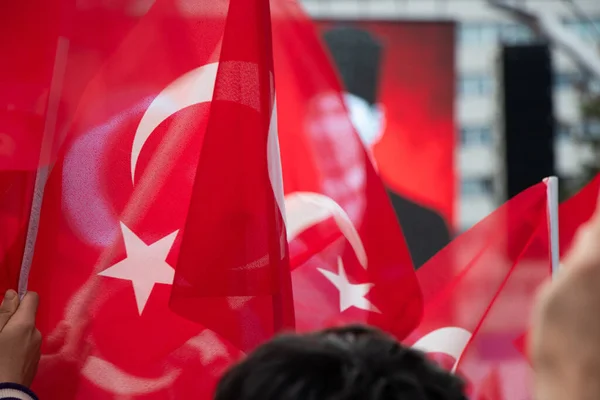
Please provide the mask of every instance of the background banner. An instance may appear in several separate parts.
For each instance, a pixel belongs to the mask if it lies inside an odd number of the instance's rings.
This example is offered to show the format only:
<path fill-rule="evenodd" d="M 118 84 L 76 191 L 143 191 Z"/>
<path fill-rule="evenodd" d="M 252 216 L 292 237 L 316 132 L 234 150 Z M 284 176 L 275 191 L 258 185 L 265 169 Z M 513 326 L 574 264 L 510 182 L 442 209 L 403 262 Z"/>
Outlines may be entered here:
<path fill-rule="evenodd" d="M 449 242 L 455 222 L 456 182 L 454 151 L 456 144 L 454 110 L 455 88 L 455 25 L 450 22 L 360 21 L 344 22 L 319 21 L 318 26 L 348 92 L 347 105 L 360 134 L 368 148 L 382 178 L 388 187 L 394 208 L 401 222 L 415 265 L 419 266 Z"/>

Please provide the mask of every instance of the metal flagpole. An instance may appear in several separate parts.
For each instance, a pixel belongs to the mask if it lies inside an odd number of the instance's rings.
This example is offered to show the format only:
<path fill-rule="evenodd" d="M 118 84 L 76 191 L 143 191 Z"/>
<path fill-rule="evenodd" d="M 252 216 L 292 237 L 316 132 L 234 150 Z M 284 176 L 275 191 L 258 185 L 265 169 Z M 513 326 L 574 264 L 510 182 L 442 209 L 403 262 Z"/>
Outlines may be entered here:
<path fill-rule="evenodd" d="M 59 37 L 57 47 L 51 83 L 49 92 L 46 116 L 40 152 L 40 161 L 36 177 L 27 234 L 21 267 L 18 285 L 18 292 L 21 298 L 27 293 L 28 280 L 37 236 L 42 203 L 44 191 L 50 169 L 49 163 L 51 158 L 51 154 L 54 144 L 57 115 L 60 102 L 60 95 L 62 88 L 64 77 L 69 46 L 69 40 L 63 37 Z"/>
<path fill-rule="evenodd" d="M 547 189 L 548 226 L 551 261 L 552 273 L 553 277 L 559 270 L 560 266 L 559 228 L 558 209 L 559 200 L 558 197 L 558 178 L 554 176 L 544 179 Z"/>

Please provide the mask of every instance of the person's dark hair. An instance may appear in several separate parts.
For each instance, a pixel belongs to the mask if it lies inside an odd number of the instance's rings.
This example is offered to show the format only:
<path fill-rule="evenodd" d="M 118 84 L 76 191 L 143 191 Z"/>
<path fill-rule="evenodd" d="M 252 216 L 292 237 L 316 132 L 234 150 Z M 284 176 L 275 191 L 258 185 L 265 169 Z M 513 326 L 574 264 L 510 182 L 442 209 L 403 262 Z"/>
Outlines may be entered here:
<path fill-rule="evenodd" d="M 375 329 L 359 326 L 341 327 L 304 335 L 282 335 L 261 346 L 223 376 L 217 387 L 214 400 L 466 400 L 463 382 L 457 377 L 443 370 L 427 359 L 423 353 L 402 345 L 392 338 Z"/>

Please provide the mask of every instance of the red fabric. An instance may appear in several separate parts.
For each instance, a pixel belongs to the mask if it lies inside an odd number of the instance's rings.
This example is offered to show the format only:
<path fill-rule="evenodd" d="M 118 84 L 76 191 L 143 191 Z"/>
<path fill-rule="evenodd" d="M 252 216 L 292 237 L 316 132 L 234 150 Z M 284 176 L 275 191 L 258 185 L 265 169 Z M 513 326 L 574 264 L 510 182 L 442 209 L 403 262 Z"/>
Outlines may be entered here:
<path fill-rule="evenodd" d="M 570 198 L 559 205 L 559 240 L 560 256 L 564 257 L 569 250 L 576 236 L 577 230 L 591 218 L 596 208 L 600 186 L 600 174 L 577 193 Z M 515 345 L 524 356 L 527 357 L 527 338 L 528 332 L 525 332 L 515 341 Z"/>
<path fill-rule="evenodd" d="M 40 149 L 44 126 L 47 125 L 46 108 L 54 62 L 59 23 L 58 12 L 53 2 L 38 0 L 27 0 L 22 2 L 2 3 L 0 7 L 0 15 L 7 16 L 0 25 L 0 37 L 16 39 L 0 41 L 0 52 L 3 56 L 3 61 L 0 65 L 0 228 L 0 293 L 3 294 L 8 288 L 17 289 L 17 286 L 25 242 L 37 167 L 40 162 Z"/>
<path fill-rule="evenodd" d="M 487 376 L 482 382 L 481 386 L 482 388 L 476 396 L 474 400 L 496 400 L 504 398 L 503 390 L 501 383 L 500 374 L 496 368 L 491 368 L 491 370 Z"/>
<path fill-rule="evenodd" d="M 177 266 L 176 278 L 172 291 L 171 305 L 176 311 L 218 332 L 246 352 L 283 329 L 293 329 L 294 323 L 289 261 L 282 210 L 277 206 L 277 196 L 283 208 L 283 191 L 277 134 L 277 119 L 273 117 L 275 101 L 269 5 L 268 0 L 252 0 L 230 3 L 208 126 L 203 144 Z"/>
<path fill-rule="evenodd" d="M 4 3 L 0 6 L 0 13 L 11 18 L 4 18 L 0 27 L 0 35 L 5 38 L 18 38 L 18 40 L 1 40 L 0 50 L 5 62 L 0 63 L 0 170 L 35 170 L 40 160 L 40 148 L 45 125 L 50 126 L 45 114 L 53 72 L 60 17 L 56 5 L 53 1 L 27 0 L 22 2 Z"/>
<path fill-rule="evenodd" d="M 241 353 L 213 332 L 174 313 L 169 307 L 170 281 L 173 277 L 194 179 L 210 108 L 207 101 L 183 107 L 172 85 L 185 74 L 218 60 L 229 2 L 217 0 L 186 8 L 186 3 L 158 0 L 147 13 L 140 1 L 120 1 L 107 3 L 103 1 L 78 2 L 65 28 L 69 42 L 61 102 L 67 118 L 58 125 L 64 130 L 65 140 L 47 182 L 30 280 L 30 289 L 39 292 L 42 299 L 37 323 L 44 336 L 42 360 L 34 388 L 42 398 L 115 399 L 211 398 L 214 382 L 225 367 Z M 155 116 L 155 126 L 141 123 L 145 116 Z"/>
<path fill-rule="evenodd" d="M 16 40 L 5 40 L 0 43 L 0 54 L 11 55 L 0 66 L 0 224 L 3 228 L 0 234 L 0 290 L 4 291 L 9 287 L 16 289 L 27 232 L 33 193 L 36 180 L 37 168 L 52 166 L 75 113 L 81 95 L 93 75 L 137 20 L 137 16 L 123 12 L 132 2 L 123 0 L 113 3 L 114 8 L 98 7 L 98 1 L 85 3 L 90 7 L 76 10 L 72 0 L 27 0 L 22 2 L 3 3 L 0 7 L 0 14 L 12 16 L 0 25 L 0 34 L 4 37 L 12 37 Z"/>
<path fill-rule="evenodd" d="M 493 400 L 530 398 L 528 379 L 529 367 L 527 361 L 515 346 L 515 342 L 528 326 L 529 315 L 536 291 L 540 284 L 550 276 L 550 263 L 548 243 L 546 185 L 541 183 L 519 194 L 471 229 L 460 236 L 418 271 L 418 276 L 424 297 L 424 315 L 420 325 L 407 341 L 428 352 L 454 354 L 458 373 L 464 376 L 470 384 L 473 395 L 482 394 L 483 398 L 489 398 L 490 393 L 503 394 Z M 425 336 L 443 328 L 453 328 L 445 331 L 441 337 L 424 346 Z M 490 373 L 494 375 L 494 379 L 489 378 Z M 448 351 L 447 345 L 454 351 Z M 489 387 L 491 381 L 495 387 Z"/>
<path fill-rule="evenodd" d="M 401 338 L 416 326 L 421 312 L 420 295 L 408 250 L 381 181 L 351 123 L 342 98 L 342 90 L 336 74 L 312 23 L 295 1 L 272 1 L 273 43 L 279 116 L 279 127 L 289 229 L 295 217 L 308 219 L 313 201 L 322 205 L 314 207 L 324 212 L 323 218 L 293 236 L 289 236 L 297 329 L 302 331 L 351 322 L 371 323 Z M 340 291 L 331 281 L 340 278 L 340 270 L 347 275 L 344 294 L 354 293 L 356 304 L 346 304 Z M 297 201 L 300 193 L 307 202 Z M 358 238 L 351 233 L 354 229 Z"/>
<path fill-rule="evenodd" d="M 45 337 L 39 372 L 34 387 L 42 398 L 81 399 L 210 399 L 214 383 L 225 367 L 241 355 L 239 347 L 250 348 L 278 328 L 290 325 L 290 314 L 285 312 L 285 277 L 278 266 L 247 274 L 248 282 L 201 281 L 195 272 L 217 266 L 188 255 L 177 277 L 177 290 L 170 292 L 181 247 L 187 255 L 201 249 L 210 261 L 217 259 L 216 248 L 210 248 L 211 236 L 203 243 L 193 243 L 198 233 L 219 236 L 221 231 L 210 231 L 225 205 L 242 205 L 245 213 L 228 216 L 261 230 L 263 236 L 230 227 L 231 239 L 250 238 L 248 257 L 281 255 L 286 242 L 268 240 L 283 227 L 271 193 L 265 187 L 265 133 L 273 89 L 265 90 L 268 56 L 258 41 L 268 30 L 262 13 L 263 24 L 244 20 L 232 28 L 237 32 L 250 26 L 255 29 L 234 40 L 246 45 L 239 54 L 229 50 L 230 33 L 223 35 L 228 14 L 230 18 L 259 16 L 243 8 L 266 3 L 214 1 L 197 3 L 157 0 L 149 11 L 142 1 L 89 1 L 82 3 L 65 0 L 62 31 L 69 44 L 63 56 L 64 76 L 57 115 L 58 153 L 46 186 L 29 287 L 41 295 L 38 325 Z M 333 199 L 359 235 L 368 260 L 364 269 L 348 239 L 348 226 L 327 219 L 314 231 L 326 233 L 309 239 L 310 227 L 294 238 L 292 246 L 309 244 L 308 252 L 297 250 L 292 278 L 300 329 L 317 328 L 353 321 L 371 322 L 403 338 L 417 323 L 421 309 L 419 289 L 403 239 L 384 190 L 347 118 L 336 78 L 307 18 L 291 3 L 283 0 L 274 14 L 276 82 L 287 195 L 307 191 Z M 252 55 L 259 64 L 257 85 L 242 86 L 237 78 L 248 72 L 245 68 L 219 69 L 213 110 L 208 100 L 188 103 L 213 82 L 209 65 L 221 59 L 249 61 Z M 169 309 L 200 303 L 198 289 L 215 295 L 236 297 L 216 322 L 205 310 L 196 310 L 195 318 L 217 329 L 231 341 Z M 232 195 L 248 194 L 248 186 L 253 185 L 252 197 L 211 197 L 208 217 L 196 214 L 206 196 L 195 179 L 209 186 L 219 185 L 218 179 L 239 179 L 240 169 L 225 162 L 234 162 L 250 175 L 243 189 Z M 351 300 L 359 305 L 372 304 L 378 312 L 366 312 L 345 300 L 343 313 L 340 295 L 327 276 L 337 272 L 340 257 L 349 280 L 367 293 Z M 228 333 L 221 324 L 232 310 L 245 319 L 247 329 Z M 222 143 L 236 128 L 245 146 L 221 154 Z M 268 303 L 282 318 L 277 322 L 254 311 Z M 302 45 L 315 55 L 306 67 L 296 62 Z M 186 224 L 192 193 L 194 198 L 190 221 L 205 217 L 206 227 Z M 213 149 L 206 165 L 198 164 L 204 144 Z M 281 309 L 275 310 L 270 300 L 275 293 L 282 296 Z M 216 276 L 243 275 L 222 269 Z M 231 97 L 250 107 L 227 103 Z M 183 79 L 202 66 L 202 74 Z M 260 221 L 259 216 L 272 211 L 271 217 Z M 204 142 L 204 133 L 208 126 L 210 137 Z M 293 45 L 280 52 L 289 39 Z M 338 118 L 342 125 L 327 125 Z M 205 170 L 213 164 L 213 177 Z"/>
<path fill-rule="evenodd" d="M 35 178 L 35 171 L 0 171 L 0 224 L 1 228 L 0 233 L 0 292 L 2 296 L 7 289 L 17 289 L 24 247 L 26 239 Z"/>

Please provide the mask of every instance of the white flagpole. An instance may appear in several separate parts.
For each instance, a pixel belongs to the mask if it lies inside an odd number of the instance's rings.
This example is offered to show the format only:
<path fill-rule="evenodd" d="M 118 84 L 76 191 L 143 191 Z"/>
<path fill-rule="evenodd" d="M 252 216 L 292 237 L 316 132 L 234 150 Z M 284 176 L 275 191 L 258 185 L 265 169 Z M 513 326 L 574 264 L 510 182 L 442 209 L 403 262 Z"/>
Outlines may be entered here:
<path fill-rule="evenodd" d="M 45 164 L 50 161 L 51 152 L 53 148 L 54 144 L 57 116 L 61 91 L 63 83 L 69 46 L 69 41 L 63 37 L 59 37 L 58 41 L 52 78 L 48 97 L 48 101 L 40 154 L 40 164 L 37 171 L 27 234 L 18 284 L 18 292 L 21 298 L 24 296 L 27 291 L 28 282 L 38 230 L 39 222 L 44 191 L 50 169 L 50 165 Z"/>
<path fill-rule="evenodd" d="M 549 240 L 550 248 L 552 273 L 553 277 L 559 270 L 560 266 L 559 228 L 558 209 L 559 202 L 558 195 L 558 178 L 554 176 L 544 179 L 547 187 L 547 197 L 548 219 Z"/>

